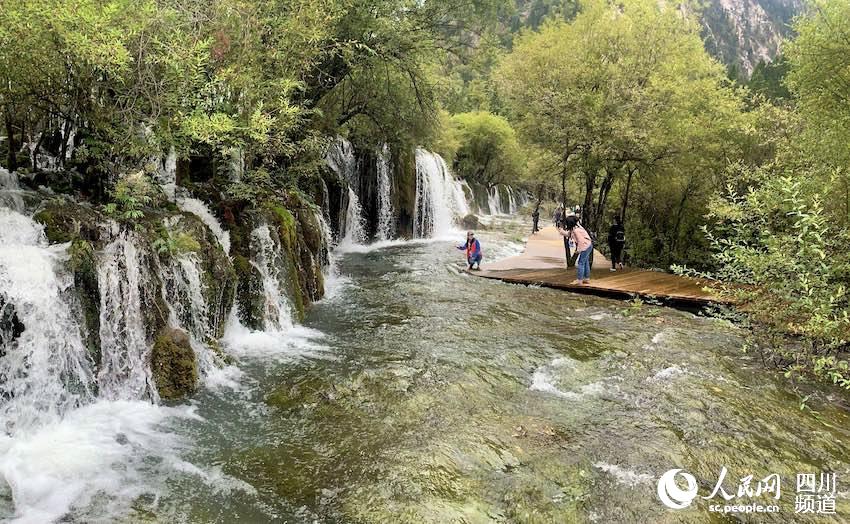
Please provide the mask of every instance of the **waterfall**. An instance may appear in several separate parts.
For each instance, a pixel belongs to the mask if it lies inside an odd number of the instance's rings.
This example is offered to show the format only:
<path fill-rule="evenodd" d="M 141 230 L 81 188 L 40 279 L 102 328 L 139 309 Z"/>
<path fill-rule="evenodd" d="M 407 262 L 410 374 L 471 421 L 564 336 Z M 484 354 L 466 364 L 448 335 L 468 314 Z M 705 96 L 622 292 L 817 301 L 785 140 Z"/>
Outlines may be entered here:
<path fill-rule="evenodd" d="M 64 292 L 73 285 L 72 278 L 60 268 L 66 245 L 49 247 L 41 226 L 31 219 L 11 209 L 0 208 L 0 377 L 4 378 L 0 384 L 0 430 L 12 434 L 33 429 L 44 423 L 58 421 L 64 413 L 92 398 L 94 389 L 92 366 L 82 338 L 81 328 L 65 299 Z"/>
<path fill-rule="evenodd" d="M 493 215 L 497 215 L 502 214 L 501 201 L 500 192 L 499 194 L 498 186 L 495 185 L 488 189 L 488 200 L 489 214 Z"/>
<path fill-rule="evenodd" d="M 350 182 L 355 177 L 356 165 L 356 160 L 352 144 L 347 140 L 341 137 L 337 137 L 325 156 L 326 164 L 340 176 L 345 180 Z"/>
<path fill-rule="evenodd" d="M 378 153 L 377 158 L 378 205 L 379 204 L 377 235 L 379 240 L 390 240 L 394 235 L 394 219 L 391 198 L 391 184 L 390 171 L 391 167 L 388 147 L 385 143 L 383 147 Z"/>
<path fill-rule="evenodd" d="M 179 255 L 173 258 L 168 269 L 164 272 L 162 293 L 169 310 L 169 325 L 186 331 L 189 336 L 190 344 L 195 354 L 200 375 L 205 378 L 215 371 L 221 369 L 225 364 L 221 357 L 208 346 L 209 342 L 215 340 L 219 320 L 210 308 L 205 298 L 206 287 L 203 283 L 199 261 L 193 253 Z"/>
<path fill-rule="evenodd" d="M 230 235 L 228 231 L 225 231 L 208 206 L 203 202 L 197 198 L 183 197 L 177 197 L 176 204 L 180 210 L 197 216 L 212 232 L 218 241 L 225 253 L 229 255 L 230 247 Z"/>
<path fill-rule="evenodd" d="M 362 244 L 365 240 L 366 234 L 364 228 L 364 220 L 362 214 L 362 208 L 357 195 L 352 188 L 348 185 L 348 199 L 345 207 L 344 220 L 341 227 L 342 230 L 341 235 L 342 237 L 339 243 L 342 246 L 358 244 Z"/>
<path fill-rule="evenodd" d="M 251 263 L 260 274 L 262 283 L 264 304 L 263 313 L 264 328 L 268 331 L 286 331 L 293 326 L 291 306 L 287 297 L 281 289 L 281 268 L 283 264 L 282 255 L 278 240 L 272 237 L 270 228 L 266 225 L 261 225 L 251 232 L 251 248 L 254 255 Z"/>
<path fill-rule="evenodd" d="M 416 195 L 414 217 L 414 237 L 435 237 L 451 234 L 455 227 L 455 218 L 467 215 L 469 211 L 461 183 L 455 180 L 441 156 L 418 147 L 415 152 L 416 176 Z"/>
<path fill-rule="evenodd" d="M 149 398 L 155 402 L 159 400 L 149 364 L 151 349 L 146 336 L 143 317 L 143 291 L 151 288 L 150 278 L 142 262 L 145 255 L 137 246 L 135 234 L 126 230 L 117 232 L 118 226 L 114 222 L 111 226 L 114 238 L 104 249 L 98 268 L 98 284 L 100 295 L 100 321 L 101 365 L 98 375 L 101 396 L 111 400 L 128 400 Z"/>
<path fill-rule="evenodd" d="M 517 203 L 514 197 L 514 192 L 511 186 L 506 186 L 507 190 L 508 197 L 509 203 L 508 210 L 509 214 L 517 214 Z"/>
<path fill-rule="evenodd" d="M 366 239 L 366 235 L 362 207 L 358 196 L 352 187 L 357 177 L 357 162 L 352 144 L 348 141 L 338 136 L 334 143 L 329 149 L 325 159 L 328 166 L 338 174 L 347 184 L 347 199 L 343 199 L 340 215 L 342 217 L 340 227 L 340 246 L 362 244 Z"/>
<path fill-rule="evenodd" d="M 152 178 L 162 189 L 170 201 L 174 200 L 177 186 L 176 181 L 176 173 L 177 155 L 173 145 L 166 156 L 153 159 L 156 169 Z"/>
<path fill-rule="evenodd" d="M 22 195 L 23 193 L 19 185 L 18 177 L 15 173 L 11 173 L 4 168 L 0 167 L 0 206 L 6 207 L 19 212 L 23 212 L 25 205 Z"/>

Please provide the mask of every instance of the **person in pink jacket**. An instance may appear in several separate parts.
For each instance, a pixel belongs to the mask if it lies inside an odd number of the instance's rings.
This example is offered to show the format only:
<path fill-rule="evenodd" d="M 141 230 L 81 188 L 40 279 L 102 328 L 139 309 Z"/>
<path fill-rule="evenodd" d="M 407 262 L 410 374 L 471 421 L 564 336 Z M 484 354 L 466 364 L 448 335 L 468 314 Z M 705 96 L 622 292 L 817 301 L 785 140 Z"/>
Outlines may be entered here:
<path fill-rule="evenodd" d="M 577 270 L 577 280 L 572 283 L 578 284 L 590 284 L 590 261 L 593 248 L 592 240 L 588 232 L 582 226 L 578 224 L 578 219 L 574 216 L 567 216 L 565 220 L 566 229 L 559 228 L 560 234 L 570 240 L 574 241 L 576 245 L 576 250 L 579 254 L 576 264 Z"/>

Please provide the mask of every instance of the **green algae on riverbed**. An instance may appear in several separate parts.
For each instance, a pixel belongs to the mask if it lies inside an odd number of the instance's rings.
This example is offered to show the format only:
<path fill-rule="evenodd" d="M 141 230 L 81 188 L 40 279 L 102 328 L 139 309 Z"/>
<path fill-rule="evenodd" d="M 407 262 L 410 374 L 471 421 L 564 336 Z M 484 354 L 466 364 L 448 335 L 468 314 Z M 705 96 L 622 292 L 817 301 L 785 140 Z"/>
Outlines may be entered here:
<path fill-rule="evenodd" d="M 206 422 L 185 429 L 196 436 L 212 426 L 216 433 L 197 440 L 194 461 L 219 464 L 223 473 L 251 485 L 252 493 L 233 493 L 223 498 L 220 521 L 237 510 L 249 521 L 272 520 L 346 522 L 726 522 L 728 516 L 708 512 L 709 501 L 698 498 L 688 510 L 666 510 L 656 495 L 656 479 L 668 469 L 681 468 L 697 476 L 701 496 L 709 494 L 722 467 L 728 467 L 727 491 L 734 491 L 738 477 L 752 473 L 757 479 L 776 472 L 784 481 L 780 515 L 737 515 L 744 522 L 804 520 L 793 513 L 795 474 L 836 470 L 839 480 L 848 474 L 848 414 L 839 404 L 826 400 L 827 391 L 816 389 L 811 410 L 801 411 L 791 384 L 740 350 L 742 339 L 731 324 L 670 309 L 644 307 L 636 310 L 627 303 L 473 279 L 456 271 L 452 245 L 433 241 L 344 255 L 339 269 L 349 280 L 333 297 L 312 307 L 305 324 L 316 330 L 309 355 L 276 362 L 244 361 L 243 365 L 254 385 L 242 400 L 228 399 L 201 393 L 195 402 Z M 845 497 L 838 496 L 838 516 L 849 510 Z M 501 241 L 494 232 L 484 243 L 491 250 Z"/>

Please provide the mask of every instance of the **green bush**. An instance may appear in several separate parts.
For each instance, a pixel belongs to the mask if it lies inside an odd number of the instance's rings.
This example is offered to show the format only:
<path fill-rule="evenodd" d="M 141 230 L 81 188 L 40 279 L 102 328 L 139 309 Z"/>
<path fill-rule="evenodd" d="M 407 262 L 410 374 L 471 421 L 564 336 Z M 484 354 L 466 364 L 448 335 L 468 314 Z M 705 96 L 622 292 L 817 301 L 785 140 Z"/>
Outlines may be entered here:
<path fill-rule="evenodd" d="M 850 339 L 849 295 L 846 285 L 850 276 L 850 255 L 847 248 L 850 235 L 845 225 L 825 212 L 814 176 L 774 172 L 770 169 L 737 168 L 744 172 L 738 175 L 753 182 L 745 192 L 736 192 L 730 187 L 726 194 L 713 201 L 710 217 L 717 224 L 706 231 L 719 269 L 711 276 L 719 279 L 718 292 L 738 301 L 753 334 L 752 346 L 758 348 L 764 359 L 783 367 L 789 376 L 796 374 L 812 375 L 850 389 L 847 352 Z"/>

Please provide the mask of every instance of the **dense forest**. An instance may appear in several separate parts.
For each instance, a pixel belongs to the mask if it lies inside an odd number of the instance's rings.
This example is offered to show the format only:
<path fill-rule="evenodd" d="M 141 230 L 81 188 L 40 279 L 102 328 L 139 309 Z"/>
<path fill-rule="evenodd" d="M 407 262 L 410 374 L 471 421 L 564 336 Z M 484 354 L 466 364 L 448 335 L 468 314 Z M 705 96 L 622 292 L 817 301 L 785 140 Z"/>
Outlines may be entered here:
<path fill-rule="evenodd" d="M 319 227 L 297 210 L 326 204 L 320 185 L 328 185 L 326 151 L 341 136 L 363 152 L 388 147 L 397 163 L 409 162 L 417 145 L 441 154 L 459 177 L 489 189 L 500 183 L 523 188 L 545 207 L 555 202 L 582 205 L 586 226 L 602 232 L 616 214 L 625 217 L 629 258 L 632 264 L 699 274 L 717 279 L 719 292 L 737 296 L 764 360 L 850 387 L 846 354 L 850 331 L 848 314 L 850 166 L 850 5 L 840 0 L 813 0 L 794 23 L 792 36 L 775 62 L 757 64 L 750 80 L 741 80 L 706 51 L 698 6 L 661 5 L 655 0 L 557 2 L 350 0 L 80 1 L 38 0 L 6 3 L 0 13 L 0 105 L 3 111 L 2 166 L 23 175 L 32 187 L 42 185 L 88 202 L 96 213 L 140 229 L 151 228 L 161 250 L 175 253 L 190 243 L 144 221 L 170 205 L 153 184 L 170 161 L 175 165 L 177 184 L 210 203 L 231 226 L 260 208 L 280 221 L 282 242 L 309 245 L 294 270 L 301 270 L 320 249 L 309 233 Z M 321 295 L 318 274 L 301 280 L 305 301 Z M 398 225 L 402 234 L 413 234 L 412 216 Z M 293 219 L 299 223 L 290 242 L 285 231 Z M 248 241 L 236 231 L 233 245 Z"/>

